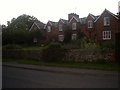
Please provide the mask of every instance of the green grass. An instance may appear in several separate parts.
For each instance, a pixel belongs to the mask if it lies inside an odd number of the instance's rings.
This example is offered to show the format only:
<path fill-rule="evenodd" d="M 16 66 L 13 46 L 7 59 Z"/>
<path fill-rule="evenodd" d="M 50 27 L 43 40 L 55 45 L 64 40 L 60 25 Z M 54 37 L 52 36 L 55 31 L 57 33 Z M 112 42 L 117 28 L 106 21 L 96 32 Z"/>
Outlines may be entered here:
<path fill-rule="evenodd" d="M 1 60 L 3 61 L 1 62 L 10 62 L 15 61 L 17 60 L 13 59 L 6 58 Z"/>
<path fill-rule="evenodd" d="M 91 63 L 86 63 L 82 62 L 84 63 L 69 62 L 50 62 L 52 63 L 48 62 L 41 61 L 27 60 L 19 60 L 19 63 L 28 64 L 38 65 L 49 66 L 62 67 L 78 68 L 94 69 L 105 70 L 119 70 L 119 67 L 117 63 L 109 63 L 105 64 Z"/>
<path fill-rule="evenodd" d="M 92 69 L 103 70 L 111 70 L 118 71 L 119 69 L 119 65 L 118 64 L 114 62 L 115 63 L 108 63 L 104 64 L 96 63 L 90 63 L 80 62 L 82 63 L 78 62 L 80 63 L 72 62 L 46 62 L 42 61 L 30 60 L 25 59 L 19 60 L 7 59 L 3 59 L 3 62 L 17 61 L 18 63 L 23 64 L 30 64 L 34 65 L 47 66 L 63 67 L 76 68 Z"/>

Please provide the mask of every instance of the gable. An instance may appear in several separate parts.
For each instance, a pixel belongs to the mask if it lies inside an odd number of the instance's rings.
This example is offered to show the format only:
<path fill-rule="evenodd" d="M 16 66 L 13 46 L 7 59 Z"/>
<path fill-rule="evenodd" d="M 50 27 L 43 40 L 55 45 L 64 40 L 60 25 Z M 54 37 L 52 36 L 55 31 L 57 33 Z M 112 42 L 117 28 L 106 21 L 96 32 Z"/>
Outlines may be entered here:
<path fill-rule="evenodd" d="M 98 19 L 99 21 L 99 18 L 102 18 L 100 17 L 106 13 L 110 14 L 112 16 L 116 19 L 120 19 L 118 17 L 106 9 L 105 9 L 101 15 L 95 20 L 96 23 Z"/>
<path fill-rule="evenodd" d="M 88 15 L 87 19 L 85 20 L 94 20 L 93 16 L 92 18 L 91 15 Z"/>
<path fill-rule="evenodd" d="M 31 31 L 34 27 L 35 26 L 39 29 L 41 28 L 36 24 L 38 23 L 34 22 L 29 31 Z"/>
<path fill-rule="evenodd" d="M 75 22 L 79 22 L 79 18 L 78 20 L 77 18 L 73 16 L 70 20 L 69 23 L 74 19 L 77 21 Z"/>

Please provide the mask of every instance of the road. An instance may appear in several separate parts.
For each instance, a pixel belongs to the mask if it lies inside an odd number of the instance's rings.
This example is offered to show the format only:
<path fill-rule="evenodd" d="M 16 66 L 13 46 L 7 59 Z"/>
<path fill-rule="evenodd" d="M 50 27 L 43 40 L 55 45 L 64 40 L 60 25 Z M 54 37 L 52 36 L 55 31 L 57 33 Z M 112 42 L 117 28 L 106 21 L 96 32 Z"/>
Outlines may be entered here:
<path fill-rule="evenodd" d="M 5 88 L 118 88 L 119 84 L 118 86 L 118 77 L 113 76 L 111 77 L 101 76 L 97 76 L 81 75 L 76 75 L 64 73 L 47 72 L 43 71 L 30 70 L 19 68 L 15 68 L 11 67 L 3 66 L 3 70 L 2 75 L 3 73 L 2 80 L 2 87 Z"/>

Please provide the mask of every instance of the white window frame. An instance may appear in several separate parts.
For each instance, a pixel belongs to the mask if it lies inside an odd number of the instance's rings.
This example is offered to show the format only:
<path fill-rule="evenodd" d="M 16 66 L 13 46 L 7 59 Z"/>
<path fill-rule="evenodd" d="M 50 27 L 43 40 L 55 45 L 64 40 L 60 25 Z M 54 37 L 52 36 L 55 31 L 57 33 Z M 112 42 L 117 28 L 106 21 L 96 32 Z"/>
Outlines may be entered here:
<path fill-rule="evenodd" d="M 88 28 L 93 28 L 93 24 L 92 20 L 89 20 L 88 23 Z"/>
<path fill-rule="evenodd" d="M 63 42 L 64 38 L 64 35 L 58 35 L 58 40 L 62 42 Z"/>
<path fill-rule="evenodd" d="M 72 23 L 72 30 L 76 30 L 77 28 L 77 24 L 76 23 Z"/>
<path fill-rule="evenodd" d="M 48 32 L 51 32 L 51 26 L 48 26 L 47 30 L 48 28 Z"/>
<path fill-rule="evenodd" d="M 77 38 L 77 34 L 72 34 L 72 40 L 76 40 Z"/>
<path fill-rule="evenodd" d="M 104 26 L 109 26 L 110 24 L 110 17 L 104 17 Z"/>
<path fill-rule="evenodd" d="M 103 40 L 110 40 L 111 38 L 111 31 L 103 31 Z"/>
<path fill-rule="evenodd" d="M 62 26 L 60 23 L 59 27 L 59 31 L 63 31 Z"/>

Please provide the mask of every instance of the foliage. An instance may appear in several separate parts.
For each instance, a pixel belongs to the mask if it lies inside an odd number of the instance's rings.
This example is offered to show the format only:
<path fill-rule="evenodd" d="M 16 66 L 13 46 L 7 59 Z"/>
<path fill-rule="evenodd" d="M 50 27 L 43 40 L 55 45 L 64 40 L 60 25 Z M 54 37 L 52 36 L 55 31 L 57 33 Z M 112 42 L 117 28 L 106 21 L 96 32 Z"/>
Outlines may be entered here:
<path fill-rule="evenodd" d="M 70 43 L 66 43 L 68 44 L 64 44 L 62 47 L 66 49 L 80 49 L 80 46 L 76 44 Z"/>
<path fill-rule="evenodd" d="M 52 49 L 61 48 L 61 43 L 55 42 L 51 42 L 48 46 L 49 49 Z"/>
<path fill-rule="evenodd" d="M 14 18 L 10 21 L 8 21 L 8 26 L 2 25 L 2 39 L 3 39 L 2 43 L 3 45 L 10 44 L 31 44 L 33 41 L 33 37 L 41 38 L 42 37 L 41 32 L 37 30 L 33 32 L 29 32 L 29 30 L 32 24 L 36 21 L 38 21 L 36 17 L 35 19 L 35 17 L 24 14 L 22 15 L 21 15 L 16 18 Z"/>
<path fill-rule="evenodd" d="M 42 55 L 42 60 L 49 62 L 56 62 L 62 60 L 65 56 L 65 54 L 66 50 L 62 48 L 61 47 L 61 43 L 56 42 L 53 42 L 49 43 L 47 48 L 43 50 Z"/>
<path fill-rule="evenodd" d="M 97 43 L 96 43 L 91 40 L 90 40 L 87 42 L 86 43 L 84 48 L 87 49 L 100 49 L 100 45 Z"/>
<path fill-rule="evenodd" d="M 77 32 L 77 39 L 81 39 L 86 36 L 85 35 L 81 30 L 82 29 L 78 29 Z"/>
<path fill-rule="evenodd" d="M 22 47 L 18 45 L 13 44 L 9 44 L 2 47 L 3 50 L 10 49 L 22 49 Z"/>
<path fill-rule="evenodd" d="M 65 30 L 64 33 L 64 37 L 65 35 L 64 41 L 65 43 L 69 43 L 71 40 L 71 30 Z"/>
<path fill-rule="evenodd" d="M 115 42 L 111 40 L 103 40 L 99 42 L 101 49 L 114 49 L 115 45 Z"/>

